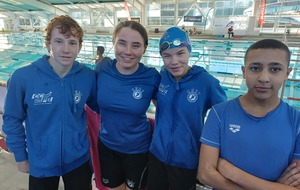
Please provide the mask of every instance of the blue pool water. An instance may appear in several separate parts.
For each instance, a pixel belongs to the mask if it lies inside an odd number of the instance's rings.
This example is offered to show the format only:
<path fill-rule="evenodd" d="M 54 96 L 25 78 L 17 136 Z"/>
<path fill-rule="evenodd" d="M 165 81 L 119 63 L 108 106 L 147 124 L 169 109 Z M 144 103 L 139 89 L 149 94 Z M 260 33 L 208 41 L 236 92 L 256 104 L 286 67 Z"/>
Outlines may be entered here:
<path fill-rule="evenodd" d="M 203 67 L 213 75 L 220 80 L 221 84 L 226 91 L 229 99 L 236 97 L 239 95 L 244 94 L 247 89 L 242 76 L 241 68 L 245 52 L 250 45 L 254 43 L 253 41 L 246 41 L 236 40 L 232 41 L 224 40 L 220 40 L 192 39 L 192 49 L 190 61 L 190 65 L 199 65 Z M 44 45 L 43 33 L 15 33 L 13 34 L 0 34 L 0 82 L 6 82 L 12 72 L 16 69 L 25 65 L 29 64 L 43 55 L 48 53 Z M 284 88 L 283 99 L 300 110 L 300 71 L 299 61 L 300 51 L 300 44 L 287 42 L 292 53 L 290 66 L 294 69 L 289 77 Z M 85 64 L 90 68 L 94 68 L 94 59 L 96 56 L 95 51 L 97 46 L 101 45 L 105 47 L 105 56 L 114 57 L 113 45 L 111 36 L 91 35 L 85 35 L 84 39 L 83 46 L 77 60 Z M 163 63 L 158 52 L 158 38 L 150 38 L 147 50 L 142 59 L 142 62 L 147 65 L 155 67 L 159 70 Z"/>

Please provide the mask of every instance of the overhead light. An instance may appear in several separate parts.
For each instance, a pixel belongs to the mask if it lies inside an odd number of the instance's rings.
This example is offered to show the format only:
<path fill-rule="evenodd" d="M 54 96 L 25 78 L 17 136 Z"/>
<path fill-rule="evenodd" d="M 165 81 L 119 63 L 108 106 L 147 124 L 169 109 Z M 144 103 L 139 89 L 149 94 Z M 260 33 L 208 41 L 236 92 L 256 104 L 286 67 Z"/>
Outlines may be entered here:
<path fill-rule="evenodd" d="M 7 18 L 7 16 L 2 14 L 0 14 L 0 18 Z"/>
<path fill-rule="evenodd" d="M 66 6 L 70 9 L 79 9 L 79 7 L 75 5 L 68 5 Z"/>
<path fill-rule="evenodd" d="M 24 3 L 19 2 L 21 1 L 11 0 L 6 0 L 6 3 L 9 3 L 15 5 L 20 5 Z"/>
<path fill-rule="evenodd" d="M 89 5 L 87 6 L 93 9 L 95 9 L 97 7 L 93 5 Z"/>

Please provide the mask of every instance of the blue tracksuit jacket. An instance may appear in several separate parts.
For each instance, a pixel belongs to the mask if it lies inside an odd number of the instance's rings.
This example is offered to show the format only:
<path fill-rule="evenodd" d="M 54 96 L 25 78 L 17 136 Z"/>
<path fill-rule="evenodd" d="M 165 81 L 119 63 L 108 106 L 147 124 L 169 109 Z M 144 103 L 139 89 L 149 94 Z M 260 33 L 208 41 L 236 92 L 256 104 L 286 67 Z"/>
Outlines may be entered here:
<path fill-rule="evenodd" d="M 96 76 L 94 71 L 83 65 L 75 61 L 71 70 L 64 78 L 59 77 L 53 70 L 48 62 L 49 56 L 46 55 L 27 66 L 16 70 L 9 79 L 7 85 L 7 93 L 5 101 L 3 120 L 3 130 L 7 136 L 6 141 L 9 150 L 14 153 L 15 158 L 17 162 L 23 161 L 28 159 L 30 164 L 30 175 L 38 177 L 60 176 L 65 174 L 80 166 L 90 159 L 89 146 L 89 142 L 86 125 L 86 117 L 84 107 L 86 103 L 93 109 L 97 109 L 96 94 Z"/>
<path fill-rule="evenodd" d="M 196 169 L 198 165 L 200 141 L 199 140 L 207 112 L 213 105 L 226 100 L 226 94 L 220 85 L 218 80 L 211 75 L 203 68 L 199 66 L 193 66 L 184 77 L 177 82 L 173 76 L 169 73 L 165 67 L 162 67 L 161 72 L 161 80 L 157 97 L 157 105 L 155 121 L 155 126 L 150 152 L 156 156 L 159 160 L 168 165 L 176 167 L 191 169 Z"/>

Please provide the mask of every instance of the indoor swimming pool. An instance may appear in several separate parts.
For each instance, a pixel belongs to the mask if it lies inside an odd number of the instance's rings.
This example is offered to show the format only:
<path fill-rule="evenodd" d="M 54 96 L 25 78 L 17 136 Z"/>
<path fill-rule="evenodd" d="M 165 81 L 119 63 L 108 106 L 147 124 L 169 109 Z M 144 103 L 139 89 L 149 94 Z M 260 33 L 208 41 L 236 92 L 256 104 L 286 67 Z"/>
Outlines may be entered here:
<path fill-rule="evenodd" d="M 192 39 L 192 49 L 190 61 L 190 65 L 198 65 L 203 67 L 214 76 L 220 80 L 221 84 L 225 90 L 229 99 L 233 98 L 245 93 L 246 86 L 242 77 L 241 67 L 243 64 L 243 60 L 245 52 L 250 45 L 254 43 L 253 41 L 231 40 L 218 40 L 196 39 Z M 43 55 L 47 53 L 44 43 L 43 33 L 35 32 L 30 33 L 22 33 L 0 34 L 0 83 L 4 85 L 12 72 L 16 69 L 25 65 L 29 64 Z M 300 59 L 300 43 L 286 42 L 290 48 L 292 55 L 290 65 L 293 69 L 283 89 L 283 100 L 287 102 L 298 109 L 300 109 L 300 67 L 299 63 Z M 94 68 L 94 59 L 96 56 L 96 47 L 100 45 L 105 46 L 105 56 L 114 57 L 113 45 L 111 36 L 95 35 L 85 35 L 82 48 L 77 60 L 85 64 L 90 68 Z M 150 37 L 148 48 L 141 61 L 145 64 L 159 69 L 164 64 L 158 52 L 158 46 L 159 38 Z"/>

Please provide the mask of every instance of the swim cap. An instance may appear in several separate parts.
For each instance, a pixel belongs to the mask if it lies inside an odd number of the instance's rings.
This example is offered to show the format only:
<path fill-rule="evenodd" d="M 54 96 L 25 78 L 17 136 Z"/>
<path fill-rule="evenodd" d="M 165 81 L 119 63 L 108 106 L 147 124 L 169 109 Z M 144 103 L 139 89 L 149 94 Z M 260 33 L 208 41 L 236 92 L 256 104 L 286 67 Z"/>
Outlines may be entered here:
<path fill-rule="evenodd" d="M 184 31 L 177 27 L 172 27 L 168 29 L 167 29 L 163 35 L 162 36 L 159 42 L 159 50 L 160 54 L 165 50 L 174 48 L 179 47 L 187 47 L 189 52 L 191 52 L 191 43 L 188 35 L 187 32 Z"/>

